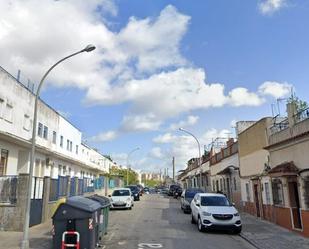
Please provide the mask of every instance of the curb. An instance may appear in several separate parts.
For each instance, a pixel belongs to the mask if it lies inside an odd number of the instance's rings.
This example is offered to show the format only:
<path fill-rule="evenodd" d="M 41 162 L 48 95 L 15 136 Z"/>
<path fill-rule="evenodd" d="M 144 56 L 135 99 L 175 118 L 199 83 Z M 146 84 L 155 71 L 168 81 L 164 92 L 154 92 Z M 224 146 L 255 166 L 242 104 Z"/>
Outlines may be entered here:
<path fill-rule="evenodd" d="M 266 249 L 261 247 L 257 244 L 257 243 L 250 239 L 242 233 L 240 233 L 239 236 L 243 239 L 247 241 L 247 242 L 253 246 L 258 249 Z"/>

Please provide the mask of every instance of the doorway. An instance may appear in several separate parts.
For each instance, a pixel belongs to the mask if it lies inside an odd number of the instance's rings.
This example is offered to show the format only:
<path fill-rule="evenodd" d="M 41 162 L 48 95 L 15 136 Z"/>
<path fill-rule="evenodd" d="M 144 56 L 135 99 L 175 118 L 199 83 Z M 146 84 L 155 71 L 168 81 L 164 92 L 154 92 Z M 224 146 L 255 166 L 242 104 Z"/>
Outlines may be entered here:
<path fill-rule="evenodd" d="M 295 229 L 302 229 L 301 215 L 300 210 L 300 203 L 298 189 L 298 185 L 296 180 L 292 180 L 294 181 L 290 181 L 288 185 L 289 187 L 290 205 L 292 214 L 293 224 Z"/>
<path fill-rule="evenodd" d="M 256 210 L 256 215 L 257 217 L 261 217 L 260 210 L 260 202 L 259 197 L 258 184 L 254 184 L 254 195 Z"/>

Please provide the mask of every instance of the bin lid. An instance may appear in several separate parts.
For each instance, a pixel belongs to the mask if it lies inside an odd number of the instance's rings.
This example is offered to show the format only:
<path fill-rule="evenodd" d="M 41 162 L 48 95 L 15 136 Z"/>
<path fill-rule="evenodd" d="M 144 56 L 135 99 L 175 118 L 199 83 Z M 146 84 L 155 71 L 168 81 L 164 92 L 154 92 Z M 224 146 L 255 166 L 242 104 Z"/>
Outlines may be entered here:
<path fill-rule="evenodd" d="M 103 208 L 107 207 L 111 205 L 110 202 L 109 198 L 95 194 L 96 195 L 93 195 L 86 198 L 88 198 L 95 201 L 100 203 L 102 205 L 102 209 Z"/>
<path fill-rule="evenodd" d="M 66 202 L 66 204 L 72 207 L 83 210 L 89 212 L 93 212 L 99 209 L 101 209 L 101 205 L 99 203 L 88 198 L 83 197 L 79 196 L 75 196 L 73 197 L 69 197 Z"/>

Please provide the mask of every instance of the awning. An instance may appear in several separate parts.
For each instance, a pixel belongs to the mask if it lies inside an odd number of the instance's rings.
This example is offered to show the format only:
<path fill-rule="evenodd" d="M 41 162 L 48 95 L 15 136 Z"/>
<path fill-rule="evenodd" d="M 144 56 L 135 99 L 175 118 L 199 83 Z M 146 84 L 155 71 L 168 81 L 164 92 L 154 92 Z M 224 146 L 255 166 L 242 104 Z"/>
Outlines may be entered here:
<path fill-rule="evenodd" d="M 270 170 L 269 169 L 268 173 L 271 177 L 288 176 L 297 176 L 299 171 L 299 170 L 295 165 L 293 161 L 289 162 L 285 162 L 276 166 Z"/>
<path fill-rule="evenodd" d="M 239 168 L 232 165 L 228 166 L 222 170 L 217 173 L 217 175 L 224 175 L 231 174 L 232 172 L 232 170 L 238 170 Z"/>

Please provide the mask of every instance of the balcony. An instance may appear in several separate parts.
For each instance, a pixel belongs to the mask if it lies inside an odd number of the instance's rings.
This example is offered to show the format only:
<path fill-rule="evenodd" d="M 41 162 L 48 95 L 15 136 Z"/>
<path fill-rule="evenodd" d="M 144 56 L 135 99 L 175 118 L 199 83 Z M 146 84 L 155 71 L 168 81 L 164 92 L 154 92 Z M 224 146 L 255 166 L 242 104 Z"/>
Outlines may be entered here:
<path fill-rule="evenodd" d="M 290 139 L 293 138 L 298 137 L 308 132 L 309 132 L 309 108 L 303 110 L 292 116 L 292 120 L 294 124 L 289 124 L 289 123 L 288 119 L 285 119 L 279 123 L 276 124 L 271 127 L 270 128 L 269 145 L 272 145 L 277 144 Z"/>

